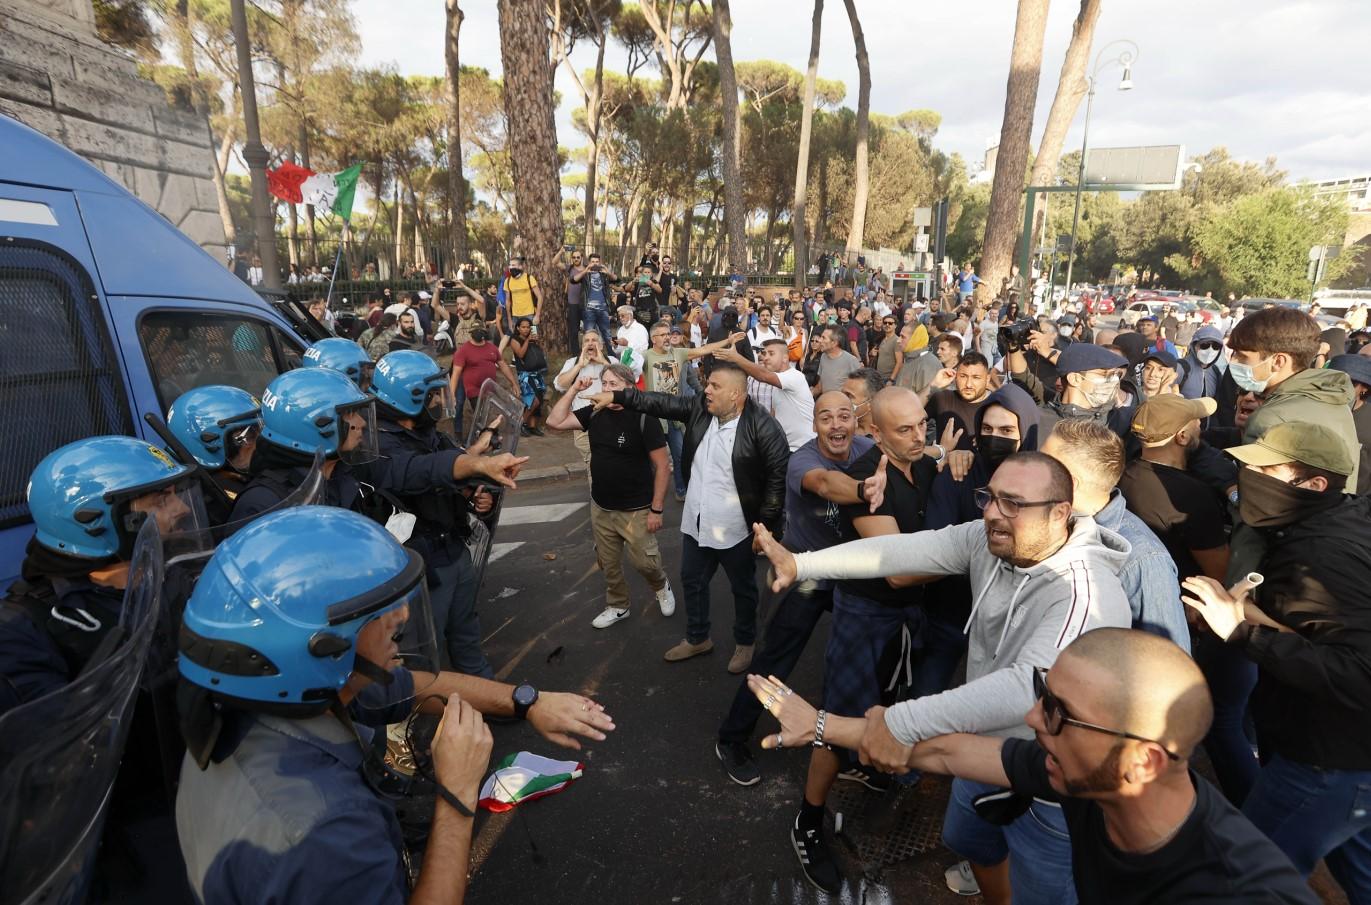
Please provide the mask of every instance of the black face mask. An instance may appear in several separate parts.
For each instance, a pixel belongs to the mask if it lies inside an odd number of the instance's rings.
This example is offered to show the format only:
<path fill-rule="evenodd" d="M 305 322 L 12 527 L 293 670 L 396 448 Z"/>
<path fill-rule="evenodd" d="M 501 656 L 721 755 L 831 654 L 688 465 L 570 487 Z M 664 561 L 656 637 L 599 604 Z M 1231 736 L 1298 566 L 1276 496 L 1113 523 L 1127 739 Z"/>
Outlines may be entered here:
<path fill-rule="evenodd" d="M 996 470 L 1002 462 L 1019 449 L 1019 440 L 1011 438 L 987 435 L 981 435 L 976 438 L 977 447 L 982 457 L 992 472 Z"/>
<path fill-rule="evenodd" d="M 1319 492 L 1296 486 L 1266 474 L 1245 467 L 1240 469 L 1238 476 L 1239 509 L 1242 520 L 1248 525 L 1259 528 L 1284 526 L 1300 521 L 1338 502 L 1340 494 L 1333 492 Z"/>
<path fill-rule="evenodd" d="M 482 329 L 476 329 L 471 331 L 470 335 L 472 340 L 478 343 L 482 343 L 488 340 L 488 334 L 486 330 Z"/>
<path fill-rule="evenodd" d="M 520 268 L 512 267 L 509 272 L 511 276 L 516 278 L 522 275 L 524 269 Z"/>

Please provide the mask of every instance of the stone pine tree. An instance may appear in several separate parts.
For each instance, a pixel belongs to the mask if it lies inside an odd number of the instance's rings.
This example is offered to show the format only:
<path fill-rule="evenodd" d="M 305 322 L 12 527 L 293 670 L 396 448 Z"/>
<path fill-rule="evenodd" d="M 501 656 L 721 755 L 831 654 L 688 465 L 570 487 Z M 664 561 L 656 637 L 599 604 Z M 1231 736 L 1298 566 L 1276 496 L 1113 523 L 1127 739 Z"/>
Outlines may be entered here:
<path fill-rule="evenodd" d="M 520 247 L 529 272 L 537 279 L 543 296 L 539 332 L 545 350 L 566 348 L 565 290 L 560 270 L 552 263 L 564 237 L 554 101 L 554 70 L 551 57 L 551 30 L 543 0 L 499 0 L 498 8 L 504 87 L 504 97 Z"/>
<path fill-rule="evenodd" d="M 731 275 L 745 273 L 747 261 L 745 229 L 746 211 L 744 206 L 742 180 L 740 170 L 740 125 L 737 84 L 731 48 L 731 12 L 728 0 L 715 0 L 713 7 L 714 39 L 719 79 L 723 133 L 721 153 L 724 188 L 724 217 L 727 235 L 728 263 Z"/>
<path fill-rule="evenodd" d="M 844 0 L 853 35 L 859 78 L 858 106 L 856 117 L 856 147 L 854 167 L 853 211 L 846 248 L 853 264 L 863 242 L 869 187 L 869 173 L 868 154 L 870 96 L 872 87 L 869 62 L 863 33 L 854 0 Z"/>
<path fill-rule="evenodd" d="M 1101 6 L 1101 0 L 1081 0 L 1080 10 L 1073 26 L 1072 37 L 1064 58 L 1056 91 L 1035 159 L 1030 180 L 1030 185 L 1050 185 L 1055 182 L 1058 163 L 1066 135 L 1087 89 L 1085 73 L 1089 60 L 1093 37 Z M 1046 208 L 1040 205 L 1036 212 L 1031 249 L 1038 247 L 1046 213 Z"/>
<path fill-rule="evenodd" d="M 469 258 L 466 219 L 466 182 L 462 168 L 463 161 L 461 135 L 459 37 L 464 15 L 458 5 L 458 0 L 445 0 L 446 16 L 445 48 L 447 117 L 446 122 L 446 151 L 448 166 L 449 246 L 452 257 L 447 272 L 452 274 Z"/>
<path fill-rule="evenodd" d="M 804 288 L 808 263 L 806 208 L 807 183 L 819 57 L 822 19 L 824 0 L 815 0 L 812 20 L 811 41 L 803 95 L 803 104 L 792 211 L 792 231 L 795 263 L 793 283 L 796 288 Z"/>
<path fill-rule="evenodd" d="M 1019 0 L 1007 85 L 1005 106 L 979 271 L 983 281 L 976 294 L 978 303 L 988 301 L 998 290 L 1003 279 L 1009 275 L 1019 229 L 1020 204 L 1026 175 L 1032 126 L 1043 53 L 1043 43 L 1049 0 Z"/>

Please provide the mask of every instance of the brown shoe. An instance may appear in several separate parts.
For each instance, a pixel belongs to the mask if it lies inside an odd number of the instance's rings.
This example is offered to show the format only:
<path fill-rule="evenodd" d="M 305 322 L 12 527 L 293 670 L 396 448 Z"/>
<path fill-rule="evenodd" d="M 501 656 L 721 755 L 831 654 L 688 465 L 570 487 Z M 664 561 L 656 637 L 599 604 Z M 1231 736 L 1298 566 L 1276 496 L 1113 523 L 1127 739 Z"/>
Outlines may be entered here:
<path fill-rule="evenodd" d="M 750 667 L 753 659 L 754 645 L 737 645 L 727 667 L 729 673 L 736 675 L 746 672 Z"/>
<path fill-rule="evenodd" d="M 685 660 L 695 656 L 713 651 L 713 641 L 707 638 L 698 644 L 693 644 L 687 640 L 683 640 L 664 654 L 665 661 L 674 662 Z"/>

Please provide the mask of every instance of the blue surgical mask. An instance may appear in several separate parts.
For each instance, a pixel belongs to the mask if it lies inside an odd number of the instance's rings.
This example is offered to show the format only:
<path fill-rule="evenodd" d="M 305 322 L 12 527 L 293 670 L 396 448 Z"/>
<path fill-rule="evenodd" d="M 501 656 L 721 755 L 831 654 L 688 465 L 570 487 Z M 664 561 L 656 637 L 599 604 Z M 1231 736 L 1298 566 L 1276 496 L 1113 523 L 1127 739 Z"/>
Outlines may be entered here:
<path fill-rule="evenodd" d="M 1238 387 L 1246 392 L 1263 393 L 1266 389 L 1270 379 L 1256 380 L 1253 376 L 1255 366 L 1244 364 L 1230 359 L 1229 363 L 1229 371 Z"/>

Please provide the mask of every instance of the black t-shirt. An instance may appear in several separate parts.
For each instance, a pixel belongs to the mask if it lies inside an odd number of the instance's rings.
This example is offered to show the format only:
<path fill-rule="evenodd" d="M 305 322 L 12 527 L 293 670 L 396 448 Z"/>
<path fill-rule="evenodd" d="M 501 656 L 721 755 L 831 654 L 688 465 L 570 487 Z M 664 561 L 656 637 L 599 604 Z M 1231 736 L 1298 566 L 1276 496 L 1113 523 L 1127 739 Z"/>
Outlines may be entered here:
<path fill-rule="evenodd" d="M 669 272 L 664 272 L 657 277 L 657 281 L 661 288 L 661 292 L 658 296 L 658 302 L 660 306 L 666 307 L 672 305 L 672 291 L 678 278 L 677 274 Z"/>
<path fill-rule="evenodd" d="M 931 393 L 927 406 L 927 414 L 934 419 L 934 437 L 940 438 L 949 420 L 955 424 L 955 429 L 963 431 L 955 449 L 962 450 L 973 450 L 975 415 L 988 399 L 989 394 L 977 404 L 965 401 L 955 389 L 945 388 Z"/>
<path fill-rule="evenodd" d="M 1138 459 L 1130 463 L 1118 484 L 1128 509 L 1141 519 L 1163 542 L 1172 555 L 1180 580 L 1203 573 L 1190 551 L 1213 549 L 1227 544 L 1224 508 L 1218 496 L 1210 486 L 1186 471 Z"/>
<path fill-rule="evenodd" d="M 844 520 L 843 536 L 860 537 L 853 523 L 854 519 L 869 515 L 881 515 L 894 517 L 902 534 L 923 530 L 928 498 L 936 467 L 927 457 L 920 457 L 911 469 L 912 484 L 893 463 L 887 463 L 887 484 L 882 504 L 872 514 L 868 503 L 858 503 L 841 507 Z M 923 597 L 922 588 L 918 586 L 900 589 L 892 588 L 884 578 L 839 581 L 838 587 L 877 602 L 893 606 L 905 606 L 919 603 Z M 880 446 L 874 446 L 846 470 L 850 477 L 860 481 L 874 474 L 882 454 Z"/>
<path fill-rule="evenodd" d="M 595 504 L 606 510 L 629 511 L 650 507 L 653 493 L 654 471 L 648 453 L 667 445 L 659 419 L 626 410 L 614 410 L 607 408 L 595 414 L 589 405 L 573 412 L 588 433 L 591 457 L 592 498 Z"/>
<path fill-rule="evenodd" d="M 635 318 L 648 327 L 657 320 L 658 306 L 657 295 L 650 282 L 639 282 L 635 281 L 633 285 L 633 299 L 632 304 L 635 309 Z"/>
<path fill-rule="evenodd" d="M 1014 791 L 1050 801 L 1060 801 L 1070 835 L 1075 886 L 1081 905 L 1185 905 L 1189 903 L 1248 905 L 1255 903 L 1293 903 L 1313 905 L 1319 901 L 1295 870 L 1285 855 L 1204 779 L 1190 773 L 1197 794 L 1194 809 L 1173 839 L 1155 851 L 1143 854 L 1122 852 L 1109 841 L 1102 809 L 1094 800 L 1061 797 L 1051 786 L 1045 764 L 1046 752 L 1034 741 L 1007 738 L 1001 752 L 1002 765 Z"/>

